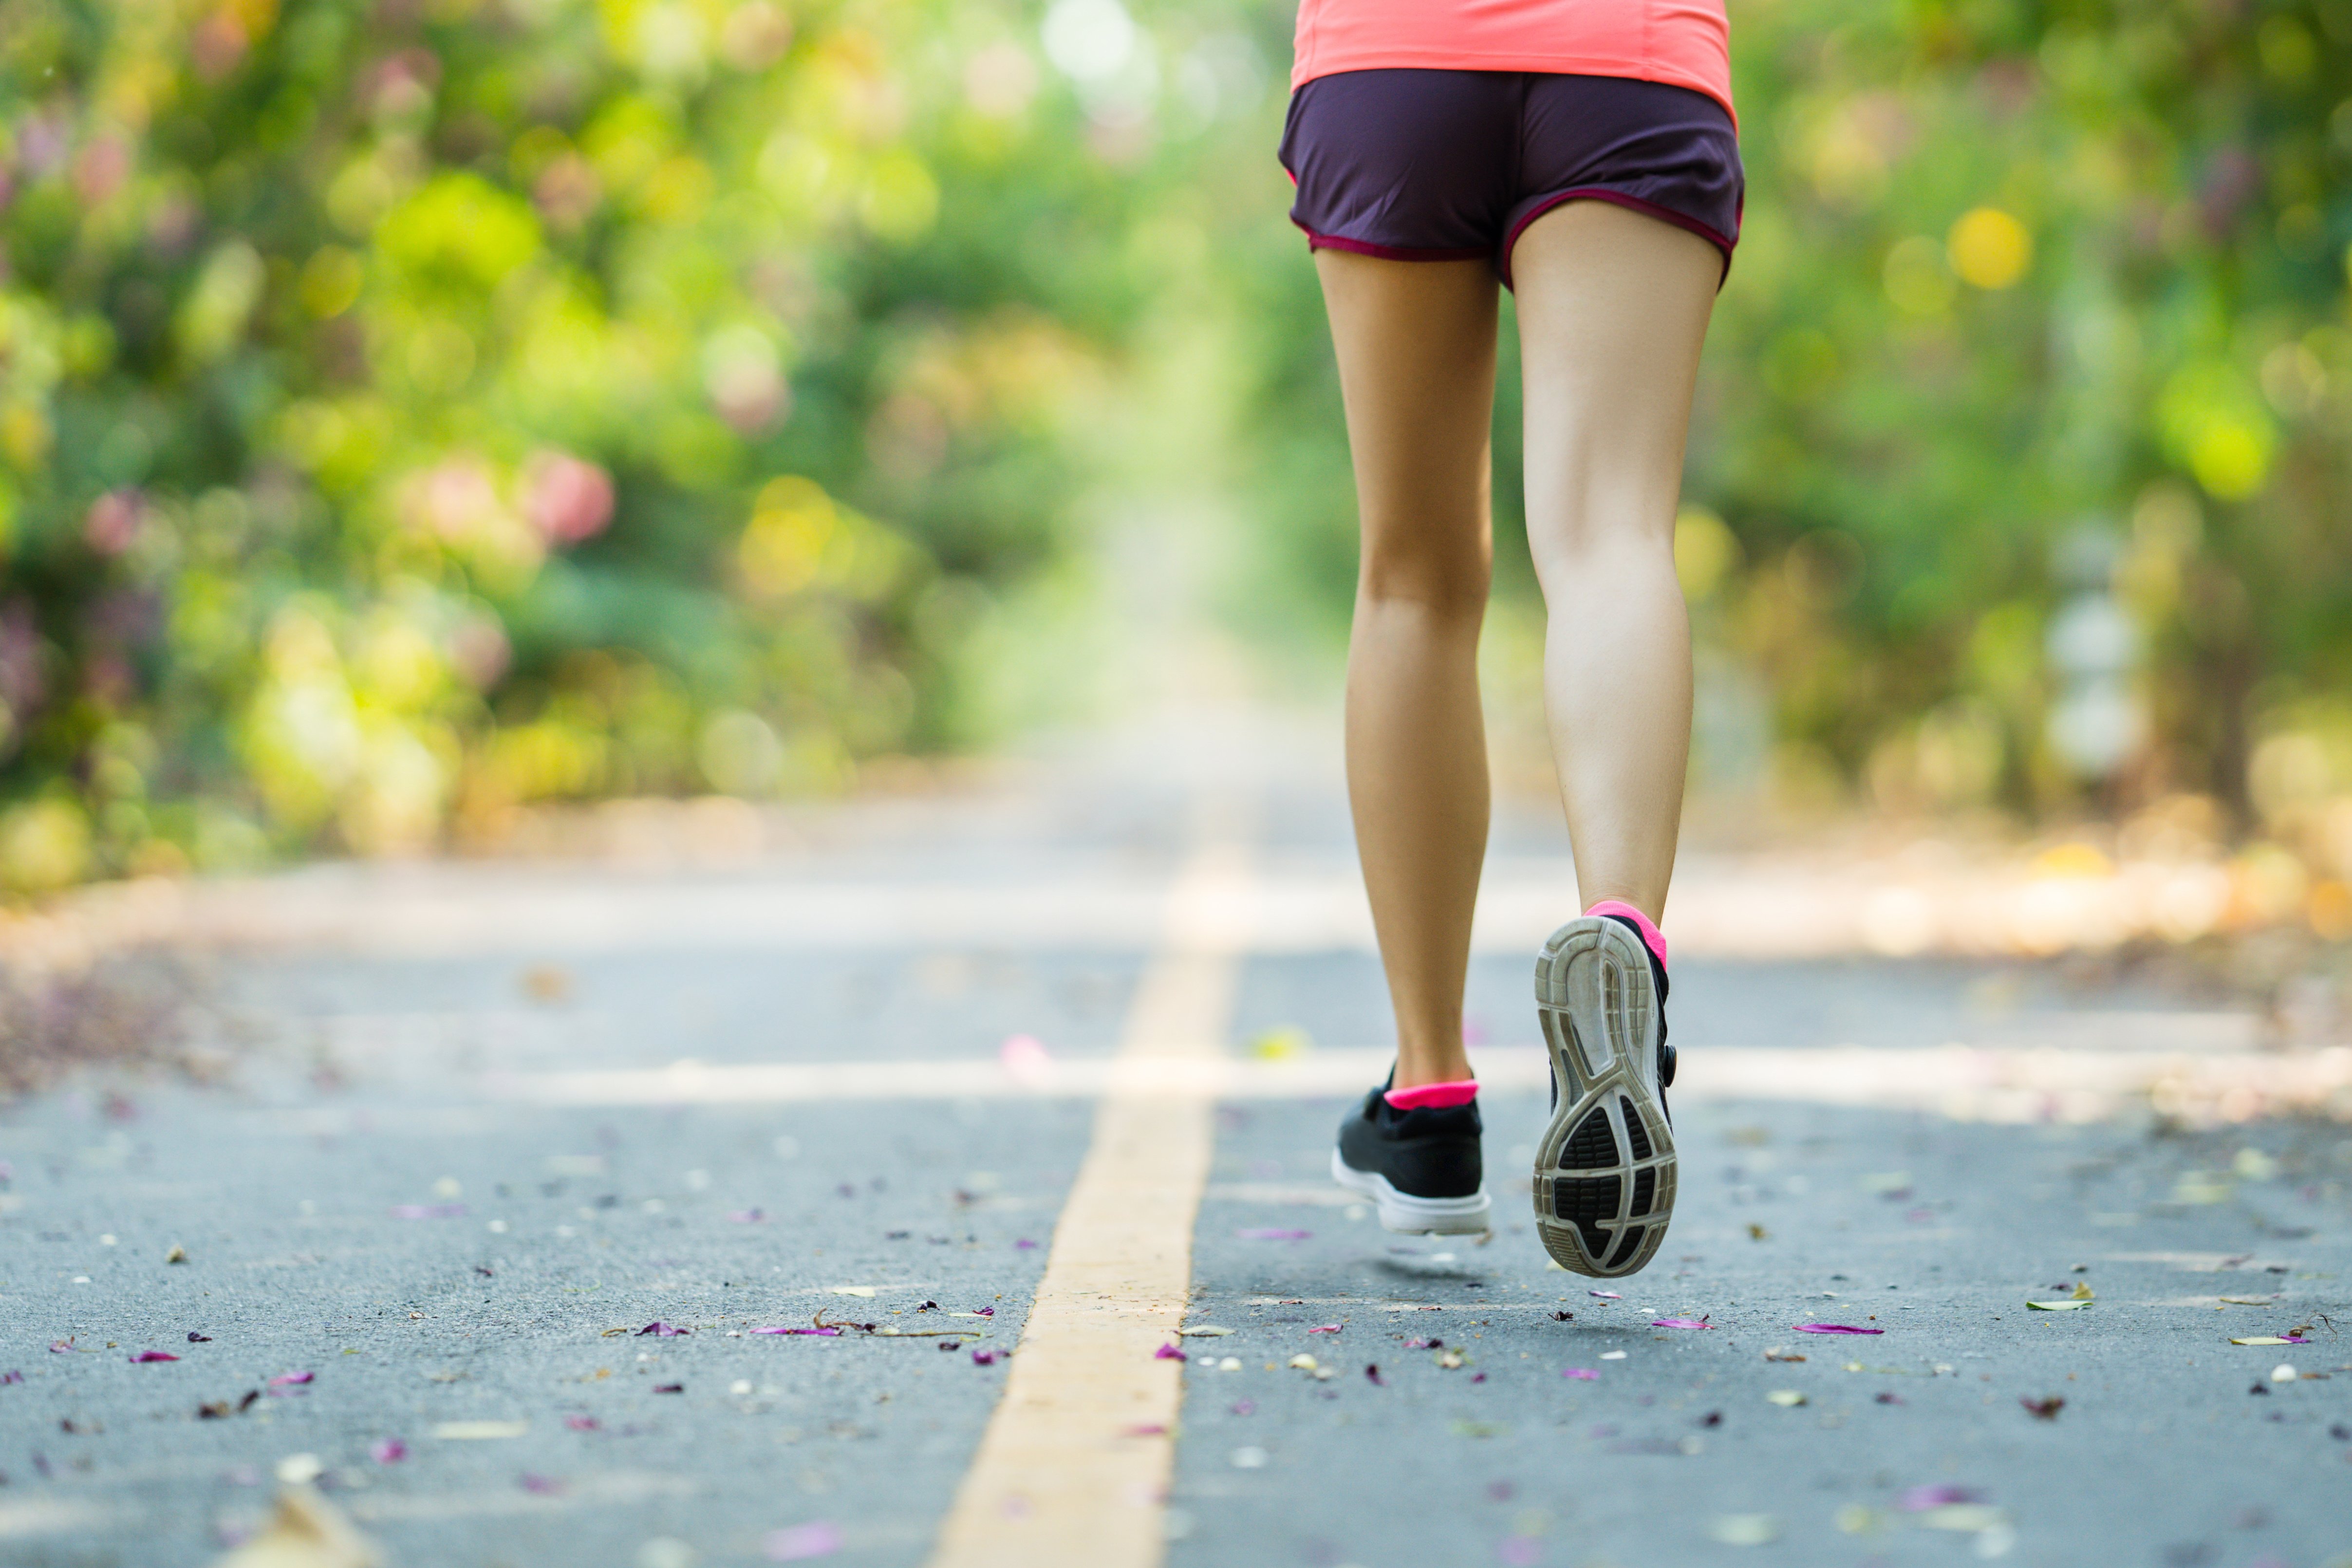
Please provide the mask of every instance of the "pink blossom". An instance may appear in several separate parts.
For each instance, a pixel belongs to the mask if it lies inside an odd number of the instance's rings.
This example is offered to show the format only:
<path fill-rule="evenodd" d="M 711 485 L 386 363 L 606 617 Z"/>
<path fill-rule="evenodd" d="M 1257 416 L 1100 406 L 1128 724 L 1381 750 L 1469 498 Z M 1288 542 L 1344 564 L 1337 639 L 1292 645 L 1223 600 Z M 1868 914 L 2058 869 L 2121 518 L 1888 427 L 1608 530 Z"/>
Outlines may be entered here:
<path fill-rule="evenodd" d="M 135 542 L 146 513 L 144 499 L 137 489 L 124 488 L 108 491 L 93 501 L 84 518 L 84 538 L 91 549 L 103 555 L 112 556 L 123 553 Z"/>
<path fill-rule="evenodd" d="M 549 542 L 559 545 L 580 542 L 603 531 L 611 521 L 615 505 L 613 480 L 602 467 L 565 453 L 551 450 L 536 454 L 526 469 L 524 511 L 530 521 Z"/>

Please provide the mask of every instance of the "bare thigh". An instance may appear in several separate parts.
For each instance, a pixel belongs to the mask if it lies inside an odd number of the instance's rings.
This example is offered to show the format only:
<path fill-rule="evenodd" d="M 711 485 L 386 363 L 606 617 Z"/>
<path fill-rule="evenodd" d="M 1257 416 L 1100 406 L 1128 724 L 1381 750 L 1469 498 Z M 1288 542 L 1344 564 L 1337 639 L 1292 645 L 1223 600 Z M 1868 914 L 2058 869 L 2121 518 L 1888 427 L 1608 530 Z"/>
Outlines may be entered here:
<path fill-rule="evenodd" d="M 1521 237 L 1512 258 L 1523 362 L 1528 530 L 1539 575 L 1630 532 L 1670 546 L 1699 357 L 1723 269 L 1720 251 L 1685 229 L 1609 203 L 1588 200 L 1566 203 L 1536 220 Z"/>
<path fill-rule="evenodd" d="M 1465 595 L 1484 603 L 1489 546 L 1490 437 L 1496 360 L 1497 283 L 1483 261 L 1399 263 L 1325 248 L 1315 253 L 1337 352 L 1363 535 L 1362 582 L 1368 594 L 1440 600 L 1454 609 Z"/>

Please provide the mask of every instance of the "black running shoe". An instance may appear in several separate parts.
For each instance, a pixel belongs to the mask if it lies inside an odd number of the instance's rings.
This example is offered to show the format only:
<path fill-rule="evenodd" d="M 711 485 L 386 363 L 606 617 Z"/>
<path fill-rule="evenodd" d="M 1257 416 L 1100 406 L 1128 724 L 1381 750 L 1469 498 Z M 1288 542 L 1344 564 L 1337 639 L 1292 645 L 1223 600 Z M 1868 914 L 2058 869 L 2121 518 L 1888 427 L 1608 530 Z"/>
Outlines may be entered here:
<path fill-rule="evenodd" d="M 1340 1185 L 1375 1203 L 1382 1227 L 1402 1234 L 1477 1234 L 1489 1230 L 1490 1198 L 1482 1189 L 1481 1120 L 1475 1101 L 1451 1108 L 1423 1107 L 1401 1111 L 1387 1101 L 1385 1084 L 1370 1091 L 1361 1107 L 1342 1120 L 1332 1158 L 1332 1175 Z"/>
<path fill-rule="evenodd" d="M 1533 1196 L 1538 1232 L 1550 1257 L 1570 1271 L 1603 1278 L 1632 1274 L 1649 1263 L 1664 1238 L 1675 1197 L 1677 1160 L 1663 1090 L 1674 1077 L 1674 1051 L 1665 1044 L 1665 973 L 1630 921 L 1606 915 L 1580 917 L 1555 931 L 1538 956 L 1536 979 L 1538 1016 L 1551 1067 L 1554 1104 L 1534 1165 Z"/>

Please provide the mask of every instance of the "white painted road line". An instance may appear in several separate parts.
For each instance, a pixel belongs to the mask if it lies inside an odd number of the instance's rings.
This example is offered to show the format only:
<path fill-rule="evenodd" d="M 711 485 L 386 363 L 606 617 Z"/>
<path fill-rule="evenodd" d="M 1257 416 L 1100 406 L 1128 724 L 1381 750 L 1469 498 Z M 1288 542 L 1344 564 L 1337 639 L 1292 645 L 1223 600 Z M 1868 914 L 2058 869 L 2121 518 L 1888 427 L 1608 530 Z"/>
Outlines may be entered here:
<path fill-rule="evenodd" d="M 1682 1101 L 1760 1100 L 1926 1111 L 1961 1121 L 2089 1122 L 2151 1100 L 2159 1110 L 2231 1121 L 2290 1110 L 2352 1117 L 2352 1048 L 2337 1047 L 2303 1053 L 2221 1053 L 1948 1045 L 1929 1047 L 1738 1047 L 1685 1050 L 1672 1099 Z M 509 1076 L 491 1086 L 504 1097 L 552 1105 L 764 1104 L 841 1100 L 1069 1098 L 1192 1100 L 1350 1097 L 1386 1074 L 1392 1053 L 1386 1047 L 1328 1048 L 1279 1060 L 1238 1059 L 1204 1053 L 1141 1052 L 1129 1047 L 1110 1059 L 1059 1061 L 1016 1072 L 991 1060 L 884 1061 L 713 1066 Z M 1475 1053 L 1481 1081 L 1496 1089 L 1538 1089 L 1548 1082 L 1544 1052 L 1533 1046 L 1489 1046 Z"/>

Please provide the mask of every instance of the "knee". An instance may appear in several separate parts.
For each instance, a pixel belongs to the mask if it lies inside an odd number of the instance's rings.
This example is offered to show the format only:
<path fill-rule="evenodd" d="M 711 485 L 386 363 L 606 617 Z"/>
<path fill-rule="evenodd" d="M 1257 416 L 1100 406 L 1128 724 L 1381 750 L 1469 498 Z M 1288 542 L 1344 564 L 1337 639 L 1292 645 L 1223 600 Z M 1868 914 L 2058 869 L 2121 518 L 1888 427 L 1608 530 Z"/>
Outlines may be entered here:
<path fill-rule="evenodd" d="M 1576 518 L 1548 528 L 1529 528 L 1530 553 L 1539 585 L 1547 595 L 1570 584 L 1603 581 L 1636 592 L 1657 581 L 1679 586 L 1675 573 L 1672 531 L 1608 525 L 1591 518 Z"/>
<path fill-rule="evenodd" d="M 1359 571 L 1359 604 L 1374 608 L 1406 610 L 1440 622 L 1475 625 L 1483 618 L 1492 574 L 1490 552 L 1483 541 L 1453 548 L 1366 548 Z"/>

